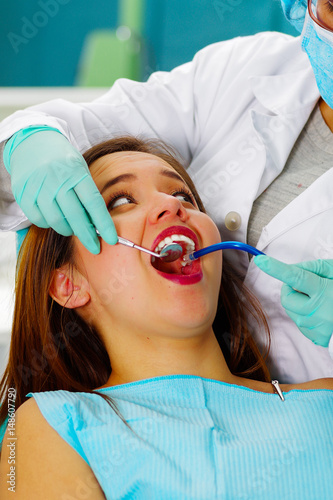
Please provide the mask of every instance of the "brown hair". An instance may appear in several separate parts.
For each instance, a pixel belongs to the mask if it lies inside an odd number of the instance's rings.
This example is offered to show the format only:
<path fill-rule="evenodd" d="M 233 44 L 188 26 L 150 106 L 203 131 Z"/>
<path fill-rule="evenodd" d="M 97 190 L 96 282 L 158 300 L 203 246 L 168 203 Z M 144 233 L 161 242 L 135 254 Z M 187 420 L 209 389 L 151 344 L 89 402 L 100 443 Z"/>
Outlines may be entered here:
<path fill-rule="evenodd" d="M 110 360 L 104 345 L 96 330 L 85 322 L 74 310 L 62 307 L 50 297 L 49 290 L 53 272 L 68 262 L 73 267 L 73 241 L 71 237 L 65 237 L 52 230 L 31 226 L 21 248 L 18 261 L 16 283 L 16 296 L 9 359 L 6 369 L 0 384 L 0 400 L 2 404 L 0 411 L 0 425 L 6 420 L 8 408 L 7 400 L 9 388 L 16 388 L 16 409 L 27 400 L 26 393 L 33 392 L 63 390 L 94 393 L 102 395 L 122 419 L 115 403 L 110 397 L 92 390 L 105 384 L 111 373 Z M 246 317 L 247 312 L 251 314 L 259 326 L 263 325 L 269 337 L 268 325 L 259 303 L 245 287 L 235 271 L 224 257 L 222 279 L 218 309 L 213 326 L 214 332 L 223 352 L 231 372 L 238 375 L 266 381 L 270 380 L 265 361 L 252 337 Z M 153 140 L 143 140 L 132 137 L 120 137 L 105 142 L 90 149 L 83 155 L 88 165 L 104 155 L 122 151 L 135 151 L 148 153 L 158 156 L 167 162 L 182 176 L 196 199 L 200 210 L 205 212 L 203 205 L 193 183 L 175 152 L 161 141 Z"/>

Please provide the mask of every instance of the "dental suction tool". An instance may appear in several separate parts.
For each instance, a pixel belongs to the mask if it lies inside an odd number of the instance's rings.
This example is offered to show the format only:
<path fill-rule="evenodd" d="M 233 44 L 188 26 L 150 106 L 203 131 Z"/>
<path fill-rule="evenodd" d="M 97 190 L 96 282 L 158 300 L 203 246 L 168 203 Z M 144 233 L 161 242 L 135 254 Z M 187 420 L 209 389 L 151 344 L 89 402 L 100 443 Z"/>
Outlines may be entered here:
<path fill-rule="evenodd" d="M 157 253 L 140 246 L 124 238 L 118 236 L 118 243 L 122 244 L 129 247 L 134 248 L 149 254 L 155 257 L 160 258 L 165 262 L 172 262 L 178 259 L 182 254 L 183 251 L 182 246 L 176 243 L 172 243 L 167 245 L 162 249 L 160 253 Z M 99 230 L 96 230 L 96 233 L 100 236 Z"/>
<path fill-rule="evenodd" d="M 217 243 L 183 256 L 183 261 L 188 264 L 204 255 L 220 250 L 229 249 L 234 249 L 244 251 L 256 256 L 257 255 L 266 255 L 254 247 L 250 245 L 241 242 L 233 241 L 226 241 L 224 242 Z"/>

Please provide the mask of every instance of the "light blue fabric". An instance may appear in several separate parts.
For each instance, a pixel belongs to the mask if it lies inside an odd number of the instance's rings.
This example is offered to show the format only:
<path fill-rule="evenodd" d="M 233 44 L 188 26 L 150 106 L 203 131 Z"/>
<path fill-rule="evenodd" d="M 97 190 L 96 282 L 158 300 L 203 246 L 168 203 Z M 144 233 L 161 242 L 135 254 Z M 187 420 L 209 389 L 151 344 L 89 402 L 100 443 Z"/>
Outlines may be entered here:
<path fill-rule="evenodd" d="M 307 0 L 281 0 L 283 11 L 288 21 L 300 32 L 302 32 L 303 27 L 306 13 L 307 9 Z"/>
<path fill-rule="evenodd" d="M 24 240 L 30 228 L 30 227 L 16 231 L 16 248 L 17 254 L 18 254 Z"/>
<path fill-rule="evenodd" d="M 9 418 L 7 414 L 7 416 L 6 419 L 2 425 L 0 427 L 0 451 L 1 453 L 3 439 L 4 437 L 5 432 L 7 427 L 8 419 Z"/>
<path fill-rule="evenodd" d="M 195 376 L 175 375 L 149 379 L 100 390 L 113 398 L 121 413 L 138 436 L 131 432 L 100 395 L 59 391 L 32 394 L 45 418 L 64 440 L 74 448 L 93 470 L 108 500 L 127 499 L 190 500 L 268 500 L 311 500 L 332 498 L 333 482 L 333 390 L 306 391 L 296 390 L 286 393 L 284 403 L 278 396 Z"/>
<path fill-rule="evenodd" d="M 320 93 L 325 102 L 333 109 L 333 33 L 318 26 L 307 13 L 306 19 L 302 36 L 302 49 L 306 52 L 308 56 L 315 75 L 317 85 Z"/>

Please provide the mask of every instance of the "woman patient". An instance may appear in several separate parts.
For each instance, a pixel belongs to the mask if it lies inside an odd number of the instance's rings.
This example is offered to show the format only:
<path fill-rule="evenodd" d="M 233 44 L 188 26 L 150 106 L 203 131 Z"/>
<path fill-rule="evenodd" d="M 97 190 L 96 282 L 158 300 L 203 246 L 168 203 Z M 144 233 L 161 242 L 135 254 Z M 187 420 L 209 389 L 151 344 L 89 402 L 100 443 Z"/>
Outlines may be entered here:
<path fill-rule="evenodd" d="M 119 244 L 111 246 L 102 241 L 100 255 L 90 254 L 76 237 L 64 237 L 50 230 L 32 226 L 21 249 L 17 278 L 16 299 L 9 363 L 1 383 L 1 424 L 7 418 L 9 388 L 16 388 L 15 437 L 7 429 L 2 446 L 0 498 L 12 498 L 10 478 L 14 477 L 16 500 L 123 499 L 256 499 L 303 499 L 328 498 L 333 488 L 332 460 L 333 452 L 333 379 L 322 379 L 298 385 L 280 385 L 283 394 L 271 382 L 264 358 L 253 342 L 246 318 L 251 317 L 251 324 L 267 325 L 260 307 L 243 286 L 220 252 L 212 253 L 184 267 L 180 260 L 166 264 L 146 254 Z M 111 140 L 90 149 L 85 156 L 94 180 L 111 214 L 119 235 L 151 250 L 160 249 L 172 239 L 180 243 L 184 250 L 204 247 L 220 241 L 219 231 L 204 209 L 193 184 L 175 154 L 161 143 L 126 137 Z M 10 442 L 15 449 L 15 470 L 10 469 Z"/>

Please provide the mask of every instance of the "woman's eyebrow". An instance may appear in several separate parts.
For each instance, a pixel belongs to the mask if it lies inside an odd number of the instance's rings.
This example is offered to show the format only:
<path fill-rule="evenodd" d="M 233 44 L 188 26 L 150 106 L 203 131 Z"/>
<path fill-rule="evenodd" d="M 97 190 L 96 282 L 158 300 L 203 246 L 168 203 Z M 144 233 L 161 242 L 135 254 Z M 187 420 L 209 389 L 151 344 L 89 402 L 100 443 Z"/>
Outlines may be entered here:
<path fill-rule="evenodd" d="M 167 169 L 164 169 L 159 172 L 159 173 L 164 176 L 167 177 L 174 179 L 175 179 L 182 182 L 182 183 L 186 184 L 184 180 L 176 171 Z"/>
<path fill-rule="evenodd" d="M 106 183 L 101 190 L 101 195 L 105 191 L 110 187 L 120 182 L 130 181 L 137 180 L 138 178 L 135 174 L 129 173 L 124 173 L 106 182 Z M 186 184 L 182 177 L 175 171 L 174 171 L 167 169 L 162 169 L 164 170 L 160 170 L 159 174 L 165 177 L 175 179 L 182 182 Z"/>
<path fill-rule="evenodd" d="M 102 195 L 104 191 L 110 187 L 120 182 L 137 180 L 137 176 L 133 174 L 127 173 L 123 174 L 122 174 L 114 178 L 109 180 L 103 187 L 100 192 L 101 192 Z"/>

